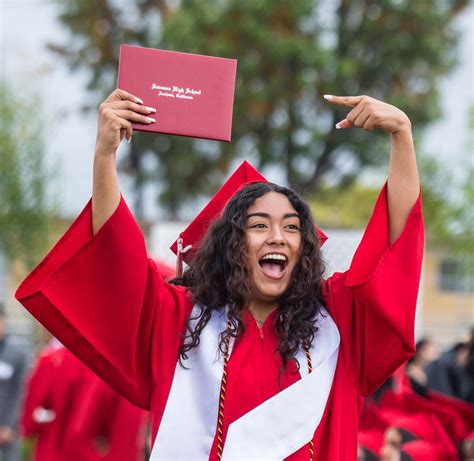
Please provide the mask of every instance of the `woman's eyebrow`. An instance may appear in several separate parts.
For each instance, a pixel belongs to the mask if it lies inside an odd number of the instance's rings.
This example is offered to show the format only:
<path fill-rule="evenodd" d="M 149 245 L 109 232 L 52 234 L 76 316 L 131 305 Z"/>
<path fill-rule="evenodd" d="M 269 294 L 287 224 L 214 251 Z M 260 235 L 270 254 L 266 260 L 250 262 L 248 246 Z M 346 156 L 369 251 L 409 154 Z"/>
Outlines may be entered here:
<path fill-rule="evenodd" d="M 248 214 L 247 217 L 248 218 L 256 216 L 270 219 L 270 215 L 268 213 L 260 212 L 256 212 L 254 213 Z"/>
<path fill-rule="evenodd" d="M 293 217 L 300 219 L 300 217 L 298 213 L 287 213 L 283 215 L 283 219 L 285 219 Z"/>
<path fill-rule="evenodd" d="M 270 214 L 262 212 L 255 212 L 248 215 L 247 218 L 253 217 L 255 216 L 269 219 L 271 218 Z M 285 219 L 295 217 L 299 219 L 300 219 L 300 217 L 298 213 L 287 213 L 283 215 L 283 219 Z"/>

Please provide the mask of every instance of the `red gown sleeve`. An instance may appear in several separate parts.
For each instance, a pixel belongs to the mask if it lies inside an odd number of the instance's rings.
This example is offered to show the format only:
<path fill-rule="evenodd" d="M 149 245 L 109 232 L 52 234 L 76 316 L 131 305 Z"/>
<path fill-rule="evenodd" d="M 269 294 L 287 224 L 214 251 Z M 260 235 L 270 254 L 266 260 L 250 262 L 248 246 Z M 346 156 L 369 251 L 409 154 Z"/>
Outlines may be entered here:
<path fill-rule="evenodd" d="M 175 366 L 183 329 L 190 307 L 189 296 L 185 289 L 166 283 L 157 272 L 155 264 L 148 259 L 143 235 L 122 197 L 117 209 L 111 217 L 94 236 L 92 230 L 92 211 L 90 202 L 52 250 L 17 289 L 16 297 L 29 311 L 71 351 L 105 381 L 137 406 L 148 409 L 154 382 L 157 378 L 155 368 L 162 365 L 155 360 L 163 360 L 163 366 Z"/>
<path fill-rule="evenodd" d="M 385 184 L 378 198 L 371 218 L 348 271 L 344 273 L 336 273 L 326 281 L 323 289 L 328 308 L 338 327 L 341 335 L 340 353 L 342 362 L 352 377 L 354 386 L 363 397 L 373 392 L 405 361 L 415 352 L 414 335 L 414 323 L 424 244 L 424 237 L 421 201 L 421 194 L 411 211 L 402 234 L 392 245 L 389 244 L 388 209 Z"/>

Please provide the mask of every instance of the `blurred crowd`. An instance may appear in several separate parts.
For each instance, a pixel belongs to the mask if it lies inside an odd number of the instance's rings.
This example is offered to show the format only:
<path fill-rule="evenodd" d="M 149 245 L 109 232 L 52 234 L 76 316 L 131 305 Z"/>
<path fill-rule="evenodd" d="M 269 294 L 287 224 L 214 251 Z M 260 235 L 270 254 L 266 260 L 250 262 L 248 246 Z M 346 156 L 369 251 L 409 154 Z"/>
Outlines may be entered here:
<path fill-rule="evenodd" d="M 360 423 L 359 442 L 359 461 L 474 461 L 474 330 L 471 330 L 470 335 L 441 354 L 432 340 L 425 338 L 417 342 L 415 355 L 403 366 L 372 396 L 365 400 Z"/>
<path fill-rule="evenodd" d="M 150 434 L 148 413 L 130 404 L 96 376 L 54 338 L 45 333 L 44 346 L 29 368 L 26 353 L 6 333 L 4 312 L 0 311 L 0 461 L 143 461 L 147 459 L 150 447 Z M 417 343 L 416 355 L 402 367 L 372 396 L 365 400 L 359 434 L 359 461 L 474 461 L 474 329 L 468 337 L 440 355 L 433 341 L 424 338 Z M 20 448 L 31 445 L 30 451 Z"/>
<path fill-rule="evenodd" d="M 132 405 L 101 380 L 55 339 L 45 332 L 47 342 L 35 359 L 31 367 L 27 371 L 27 356 L 22 348 L 18 347 L 5 332 L 5 317 L 0 313 L 0 461 L 143 461 L 147 458 L 148 438 L 148 413 Z"/>

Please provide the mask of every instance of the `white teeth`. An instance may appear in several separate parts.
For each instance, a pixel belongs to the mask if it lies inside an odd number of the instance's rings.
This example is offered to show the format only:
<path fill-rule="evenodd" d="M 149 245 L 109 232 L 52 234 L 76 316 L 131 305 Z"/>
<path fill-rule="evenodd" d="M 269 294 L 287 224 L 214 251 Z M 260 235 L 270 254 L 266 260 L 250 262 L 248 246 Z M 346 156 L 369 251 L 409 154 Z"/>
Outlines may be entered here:
<path fill-rule="evenodd" d="M 261 258 L 261 260 L 280 260 L 285 261 L 287 260 L 286 256 L 279 254 L 268 254 Z"/>

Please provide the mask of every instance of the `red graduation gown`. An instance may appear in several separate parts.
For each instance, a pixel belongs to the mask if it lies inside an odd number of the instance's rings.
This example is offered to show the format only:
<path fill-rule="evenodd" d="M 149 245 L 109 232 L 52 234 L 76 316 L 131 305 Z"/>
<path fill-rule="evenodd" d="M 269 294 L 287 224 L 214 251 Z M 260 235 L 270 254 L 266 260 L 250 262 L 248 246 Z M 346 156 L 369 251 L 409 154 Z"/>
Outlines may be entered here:
<path fill-rule="evenodd" d="M 76 432 L 72 430 L 72 426 L 81 411 L 82 400 L 87 391 L 92 373 L 73 355 L 62 346 L 58 349 L 48 348 L 39 356 L 37 363 L 30 376 L 26 390 L 21 419 L 22 432 L 24 436 L 37 438 L 34 457 L 34 461 L 99 461 L 99 457 L 94 455 L 92 438 L 85 437 L 84 432 Z M 39 423 L 34 420 L 33 413 L 39 407 L 54 411 L 56 416 L 52 422 Z"/>
<path fill-rule="evenodd" d="M 186 288 L 169 285 L 160 277 L 153 262 L 148 260 L 143 237 L 123 199 L 114 214 L 96 235 L 92 235 L 91 208 L 89 204 L 54 248 L 21 285 L 16 294 L 17 299 L 64 344 L 100 376 L 132 402 L 151 411 L 153 438 L 158 431 L 173 378 L 185 323 L 192 307 Z M 338 361 L 332 388 L 323 417 L 315 433 L 316 460 L 347 461 L 356 460 L 357 426 L 362 399 L 384 382 L 414 351 L 414 320 L 423 251 L 423 227 L 420 198 L 414 206 L 402 234 L 394 244 L 389 245 L 386 191 L 385 186 L 378 199 L 372 216 L 349 270 L 332 276 L 324 284 L 325 305 L 339 328 L 341 339 Z M 225 413 L 225 432 L 231 422 L 278 392 L 278 374 L 280 359 L 274 352 L 277 339 L 270 319 L 264 326 L 262 338 L 254 323 L 247 317 L 249 327 L 243 337 L 235 344 L 230 358 Z M 300 378 L 291 366 L 281 378 L 283 389 Z M 305 446 L 287 459 L 292 461 L 309 459 L 309 448 Z M 209 460 L 216 460 L 215 439 Z"/>

